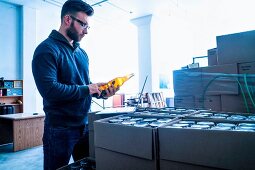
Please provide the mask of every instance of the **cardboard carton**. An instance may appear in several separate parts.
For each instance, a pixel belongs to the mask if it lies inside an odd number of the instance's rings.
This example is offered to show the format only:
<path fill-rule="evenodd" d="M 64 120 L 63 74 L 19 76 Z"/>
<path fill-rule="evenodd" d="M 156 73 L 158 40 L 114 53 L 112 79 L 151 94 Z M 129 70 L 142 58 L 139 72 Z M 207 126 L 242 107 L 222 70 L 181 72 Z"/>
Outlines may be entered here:
<path fill-rule="evenodd" d="M 96 161 L 98 170 L 113 170 L 111 169 L 120 170 L 127 169 L 144 170 L 142 169 L 151 170 L 158 170 L 159 168 L 157 150 L 158 145 L 157 141 L 157 129 L 149 127 L 140 127 L 130 126 L 119 124 L 108 123 L 109 119 L 117 118 L 115 117 L 98 120 L 94 122 L 95 141 Z M 132 115 L 132 117 L 142 117 L 144 116 L 138 116 Z M 147 118 L 149 116 L 146 116 L 143 118 Z"/>
<path fill-rule="evenodd" d="M 255 31 L 253 30 L 249 31 L 231 34 L 224 35 L 218 36 L 216 37 L 218 53 L 218 63 L 219 65 L 226 64 L 238 63 L 249 62 L 254 62 L 255 60 L 255 50 L 254 46 L 255 42 Z"/>
<path fill-rule="evenodd" d="M 254 169 L 255 155 L 255 149 L 254 145 L 255 137 L 255 132 L 220 130 L 189 129 L 185 128 L 178 129 L 176 128 L 158 127 L 159 143 L 159 152 L 160 166 L 162 170 L 167 169 L 228 169 L 245 170 Z"/>

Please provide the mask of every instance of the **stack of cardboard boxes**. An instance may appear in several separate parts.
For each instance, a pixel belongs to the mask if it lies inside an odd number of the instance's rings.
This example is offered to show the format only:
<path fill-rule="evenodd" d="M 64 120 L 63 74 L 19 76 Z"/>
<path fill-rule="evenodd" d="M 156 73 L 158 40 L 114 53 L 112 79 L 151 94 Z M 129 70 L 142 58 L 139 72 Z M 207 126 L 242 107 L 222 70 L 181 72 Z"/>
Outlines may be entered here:
<path fill-rule="evenodd" d="M 203 108 L 210 109 L 217 111 L 243 112 L 255 112 L 255 105 L 253 100 L 255 79 L 255 48 L 253 47 L 255 43 L 255 31 L 244 32 L 219 36 L 216 37 L 217 43 L 217 48 L 209 49 L 208 52 L 208 67 L 194 68 L 191 69 L 177 70 L 173 72 L 174 78 L 175 106 L 176 107 Z"/>
<path fill-rule="evenodd" d="M 172 124 L 177 122 L 171 122 L 168 126 L 158 127 L 159 153 L 159 158 L 160 170 L 167 170 L 172 169 L 177 170 L 181 169 L 190 170 L 204 170 L 227 169 L 234 169 L 238 170 L 253 169 L 255 160 L 253 156 L 251 156 L 255 154 L 255 150 L 252 143 L 255 139 L 255 133 L 253 132 L 222 130 L 199 129 L 193 128 L 169 128 Z M 225 122 L 229 123 L 231 122 L 224 120 L 209 120 L 215 124 Z M 208 119 L 200 120 L 199 119 L 195 121 L 208 121 Z M 190 119 L 184 119 L 181 121 L 190 121 Z M 232 121 L 231 123 L 239 124 L 237 122 Z"/>
<path fill-rule="evenodd" d="M 150 112 L 151 111 L 139 111 L 132 114 L 126 114 L 98 120 L 94 122 L 94 142 L 96 163 L 97 169 L 101 170 L 114 170 L 112 169 L 121 170 L 130 170 L 132 169 L 137 170 L 141 169 L 152 170 L 159 170 L 158 142 L 157 127 L 168 123 L 169 122 L 177 120 L 186 115 L 193 114 L 197 113 L 199 111 L 186 109 L 180 110 L 167 110 L 161 112 L 159 108 L 158 111 L 154 110 Z M 122 122 L 109 123 L 114 120 L 125 120 Z M 143 125 L 139 119 L 143 119 L 142 121 L 143 123 L 147 119 L 147 125 Z M 154 126 L 150 125 L 153 121 L 156 125 Z M 131 124 L 134 119 L 136 123 Z"/>
<path fill-rule="evenodd" d="M 174 116 L 172 111 L 163 112 L 159 109 L 158 112 L 149 112 L 145 111 L 122 115 L 98 120 L 94 122 L 95 137 L 96 169 L 101 170 L 128 170 L 132 169 L 139 170 L 150 170 L 189 169 L 194 170 L 233 169 L 242 170 L 254 169 L 255 156 L 255 147 L 253 147 L 255 139 L 255 116 L 251 114 L 226 113 L 224 114 L 217 112 L 211 112 L 204 110 L 187 110 L 182 112 L 175 110 L 176 115 Z M 145 126 L 141 126 L 141 121 L 144 123 L 145 119 L 156 119 L 155 124 L 160 123 L 160 120 L 169 119 L 166 122 L 153 127 L 151 123 Z M 219 129 L 220 124 L 224 124 L 225 127 Z M 133 119 L 136 119 L 136 123 L 131 123 Z M 246 127 L 241 130 L 241 124 Z M 141 117 L 143 120 L 137 120 Z M 208 127 L 204 128 L 206 123 Z M 192 125 L 201 125 L 199 127 Z M 226 129 L 227 125 L 230 128 Z"/>

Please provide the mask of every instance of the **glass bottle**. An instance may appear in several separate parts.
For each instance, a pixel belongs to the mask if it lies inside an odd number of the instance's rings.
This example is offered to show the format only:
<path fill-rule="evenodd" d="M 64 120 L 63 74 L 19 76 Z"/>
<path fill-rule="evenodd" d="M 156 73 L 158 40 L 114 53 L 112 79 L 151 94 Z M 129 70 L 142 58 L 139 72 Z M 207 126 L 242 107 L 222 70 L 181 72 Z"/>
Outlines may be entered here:
<path fill-rule="evenodd" d="M 100 89 L 102 93 L 101 94 L 103 97 L 106 93 L 106 91 L 104 90 L 108 89 L 112 84 L 115 88 L 120 87 L 128 80 L 132 77 L 134 76 L 133 72 L 132 74 L 129 74 L 121 77 L 117 77 L 113 79 L 106 84 L 99 87 L 99 91 Z"/>

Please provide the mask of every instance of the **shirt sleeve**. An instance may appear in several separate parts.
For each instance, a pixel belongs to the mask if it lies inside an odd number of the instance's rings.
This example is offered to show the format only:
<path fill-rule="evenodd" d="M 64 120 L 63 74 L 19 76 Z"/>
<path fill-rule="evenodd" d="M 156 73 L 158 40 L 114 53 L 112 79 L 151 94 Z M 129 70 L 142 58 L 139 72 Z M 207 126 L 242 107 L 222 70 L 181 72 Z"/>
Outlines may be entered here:
<path fill-rule="evenodd" d="M 58 67 L 57 57 L 53 54 L 55 53 L 48 52 L 44 52 L 42 53 L 35 53 L 32 63 L 32 70 L 36 85 L 42 97 L 48 101 L 55 101 L 55 102 L 59 101 L 78 100 L 84 98 L 89 95 L 89 89 L 87 85 L 77 85 L 75 84 L 71 85 L 65 84 L 58 82 L 57 75 L 58 77 L 58 70 L 57 65 Z"/>

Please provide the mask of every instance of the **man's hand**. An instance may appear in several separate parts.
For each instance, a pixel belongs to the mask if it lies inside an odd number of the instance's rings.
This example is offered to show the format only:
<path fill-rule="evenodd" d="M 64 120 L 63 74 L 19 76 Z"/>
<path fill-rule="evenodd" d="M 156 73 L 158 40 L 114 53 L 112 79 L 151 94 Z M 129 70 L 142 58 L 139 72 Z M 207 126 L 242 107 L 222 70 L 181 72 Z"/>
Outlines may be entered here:
<path fill-rule="evenodd" d="M 97 94 L 97 96 L 100 96 L 102 92 L 99 89 L 100 86 L 107 84 L 108 83 L 98 83 L 94 84 L 90 84 L 88 85 L 89 89 L 91 95 L 93 95 Z M 119 89 L 119 87 L 116 88 L 112 85 L 108 87 L 105 91 L 106 92 L 102 94 L 103 96 L 101 97 L 105 98 L 108 98 L 114 95 Z"/>
<path fill-rule="evenodd" d="M 95 84 L 89 84 L 88 86 L 90 94 L 90 95 L 97 94 L 98 94 L 99 97 L 101 94 L 101 90 L 100 92 L 99 87 L 101 85 L 103 85 L 103 83 L 99 83 Z"/>
<path fill-rule="evenodd" d="M 105 90 L 106 92 L 106 94 L 102 97 L 106 97 L 107 98 L 112 96 L 116 94 L 115 93 L 119 90 L 119 87 L 116 88 L 112 85 L 110 86 Z"/>

